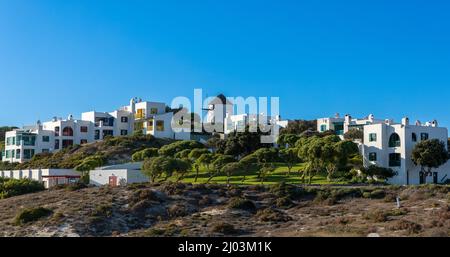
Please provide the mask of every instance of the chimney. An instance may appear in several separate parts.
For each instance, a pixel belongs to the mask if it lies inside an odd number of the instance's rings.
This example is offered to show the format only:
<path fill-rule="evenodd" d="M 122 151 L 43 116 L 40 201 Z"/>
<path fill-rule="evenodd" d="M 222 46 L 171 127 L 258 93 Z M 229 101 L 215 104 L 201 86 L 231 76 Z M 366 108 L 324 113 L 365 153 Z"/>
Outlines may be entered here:
<path fill-rule="evenodd" d="M 420 120 L 416 120 L 415 125 L 418 126 L 422 126 L 421 121 Z"/>
<path fill-rule="evenodd" d="M 401 124 L 407 126 L 409 125 L 409 118 L 408 117 L 404 117 L 403 119 L 402 117 L 402 121 Z"/>
<path fill-rule="evenodd" d="M 391 125 L 392 120 L 388 119 L 385 119 L 385 124 L 387 125 Z"/>
<path fill-rule="evenodd" d="M 340 118 L 340 114 L 338 113 L 336 113 L 335 116 L 336 119 L 339 119 Z"/>
<path fill-rule="evenodd" d="M 346 116 L 345 114 L 345 119 L 344 120 L 346 124 L 349 124 L 352 118 L 351 116 L 347 114 Z"/>

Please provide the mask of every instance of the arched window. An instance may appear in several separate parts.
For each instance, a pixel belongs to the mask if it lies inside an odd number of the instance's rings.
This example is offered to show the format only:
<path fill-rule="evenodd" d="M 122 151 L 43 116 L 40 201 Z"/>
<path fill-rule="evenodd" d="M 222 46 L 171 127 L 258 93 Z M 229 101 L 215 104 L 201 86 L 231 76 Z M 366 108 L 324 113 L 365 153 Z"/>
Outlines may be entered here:
<path fill-rule="evenodd" d="M 389 142 L 389 147 L 400 147 L 401 143 L 400 142 L 400 138 L 398 134 L 397 133 L 393 133 L 390 137 Z"/>
<path fill-rule="evenodd" d="M 413 142 L 417 142 L 417 134 L 416 133 L 412 133 L 412 140 Z"/>
<path fill-rule="evenodd" d="M 62 132 L 63 136 L 73 136 L 73 129 L 70 127 L 64 127 Z"/>

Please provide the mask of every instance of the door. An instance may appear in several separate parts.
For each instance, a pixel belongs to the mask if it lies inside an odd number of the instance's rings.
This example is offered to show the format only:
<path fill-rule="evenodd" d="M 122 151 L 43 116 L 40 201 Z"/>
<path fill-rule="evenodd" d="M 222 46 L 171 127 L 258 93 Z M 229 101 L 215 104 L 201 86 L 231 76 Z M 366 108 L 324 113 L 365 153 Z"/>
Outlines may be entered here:
<path fill-rule="evenodd" d="M 433 172 L 433 183 L 436 184 L 438 183 L 438 172 Z"/>
<path fill-rule="evenodd" d="M 424 172 L 420 172 L 419 174 L 420 182 L 418 183 L 422 184 L 425 184 L 425 179 L 426 177 Z"/>
<path fill-rule="evenodd" d="M 117 186 L 117 176 L 110 176 L 109 179 L 109 186 L 113 186 L 113 187 Z"/>

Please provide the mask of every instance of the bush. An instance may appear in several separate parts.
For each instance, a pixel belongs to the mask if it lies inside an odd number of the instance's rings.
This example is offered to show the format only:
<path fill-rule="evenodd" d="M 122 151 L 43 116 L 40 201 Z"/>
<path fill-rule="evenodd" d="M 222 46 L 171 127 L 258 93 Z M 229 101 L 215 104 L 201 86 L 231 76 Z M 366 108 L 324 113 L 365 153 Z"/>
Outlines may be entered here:
<path fill-rule="evenodd" d="M 146 159 L 147 158 L 155 157 L 158 156 L 158 148 L 147 148 L 143 150 L 137 152 L 132 155 L 132 160 L 135 162 L 142 161 Z"/>
<path fill-rule="evenodd" d="M 267 222 L 286 222 L 292 220 L 292 218 L 277 210 L 269 208 L 268 208 L 258 211 L 256 215 L 260 221 Z"/>
<path fill-rule="evenodd" d="M 415 234 L 419 233 L 422 229 L 422 226 L 419 224 L 406 220 L 402 220 L 404 219 L 396 221 L 394 224 L 393 224 L 389 226 L 389 229 L 394 231 L 399 230 L 405 230 L 409 233 L 407 234 Z"/>
<path fill-rule="evenodd" d="M 0 182 L 0 199 L 8 198 L 9 197 L 21 195 L 29 193 L 32 193 L 45 190 L 45 187 L 40 182 L 29 179 L 19 179 L 3 178 Z"/>
<path fill-rule="evenodd" d="M 228 208 L 232 209 L 236 209 L 245 210 L 251 212 L 252 212 L 256 211 L 256 207 L 254 203 L 250 200 L 236 197 L 229 200 Z"/>
<path fill-rule="evenodd" d="M 238 232 L 237 231 L 234 227 L 234 226 L 228 223 L 222 222 L 218 222 L 220 223 L 215 224 L 212 229 L 212 232 L 225 234 L 226 235 L 234 234 Z"/>
<path fill-rule="evenodd" d="M 280 208 L 291 208 L 294 204 L 289 197 L 281 197 L 276 200 L 276 206 Z"/>
<path fill-rule="evenodd" d="M 367 212 L 363 214 L 363 218 L 367 220 L 369 220 L 375 222 L 386 222 L 388 219 L 388 213 L 378 210 L 371 212 Z"/>
<path fill-rule="evenodd" d="M 52 214 L 52 210 L 46 208 L 40 207 L 36 208 L 34 208 L 22 210 L 15 218 L 15 224 L 18 225 L 24 225 L 24 224 L 39 220 L 40 219 L 48 216 Z"/>

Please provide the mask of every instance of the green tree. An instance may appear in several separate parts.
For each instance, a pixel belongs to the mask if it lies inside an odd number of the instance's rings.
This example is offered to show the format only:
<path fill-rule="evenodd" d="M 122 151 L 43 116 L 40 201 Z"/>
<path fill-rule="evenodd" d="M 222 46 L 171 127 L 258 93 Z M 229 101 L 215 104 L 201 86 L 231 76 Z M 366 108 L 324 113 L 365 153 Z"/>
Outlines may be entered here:
<path fill-rule="evenodd" d="M 265 163 L 260 169 L 260 178 L 261 184 L 263 184 L 269 174 L 274 171 L 276 167 L 275 166 L 273 163 Z"/>
<path fill-rule="evenodd" d="M 193 167 L 194 168 L 196 173 L 194 182 L 197 182 L 199 173 L 199 170 L 202 165 L 202 162 L 199 160 L 201 155 L 210 153 L 208 149 L 200 148 L 195 148 L 197 149 L 192 149 L 189 153 L 188 158 L 191 162 Z"/>
<path fill-rule="evenodd" d="M 277 161 L 278 161 L 278 150 L 275 148 L 261 148 L 256 151 L 253 154 L 256 158 L 258 162 L 259 167 L 265 167 L 270 163 Z M 259 171 L 257 178 L 261 178 L 263 170 L 264 169 L 260 168 Z"/>
<path fill-rule="evenodd" d="M 298 134 L 281 134 L 278 138 L 277 142 L 281 147 L 285 147 L 286 145 L 290 148 L 294 147 L 296 142 L 302 137 Z"/>
<path fill-rule="evenodd" d="M 344 138 L 348 140 L 360 140 L 362 141 L 364 137 L 364 132 L 362 130 L 356 129 L 351 129 L 344 134 Z"/>
<path fill-rule="evenodd" d="M 414 164 L 421 167 L 421 171 L 424 172 L 431 173 L 432 168 L 437 168 L 441 166 L 447 162 L 449 158 L 448 151 L 445 146 L 445 143 L 437 139 L 433 139 L 429 140 L 425 140 L 420 142 L 416 144 L 412 152 L 412 160 Z"/>
<path fill-rule="evenodd" d="M 132 156 L 132 160 L 135 162 L 142 161 L 146 159 L 147 158 L 155 157 L 158 156 L 158 148 L 147 148 L 133 154 Z"/>
<path fill-rule="evenodd" d="M 236 161 L 234 157 L 230 155 L 216 154 L 214 156 L 214 160 L 212 163 L 214 169 L 213 172 L 210 172 L 210 176 L 207 181 L 206 183 L 209 183 L 216 174 L 221 171 L 222 167 L 229 163 L 234 162 Z"/>
<path fill-rule="evenodd" d="M 243 180 L 241 181 L 245 181 L 246 177 L 246 174 L 250 173 L 252 170 L 257 169 L 259 168 L 258 164 L 258 160 L 256 156 L 253 154 L 251 154 L 244 157 L 239 160 L 240 166 L 242 167 L 243 173 Z"/>
<path fill-rule="evenodd" d="M 182 141 L 177 141 L 173 143 L 166 145 L 162 146 L 158 151 L 159 155 L 164 156 L 174 157 L 175 154 L 182 151 L 182 150 L 189 149 L 191 150 L 197 148 L 205 148 L 205 147 L 202 143 L 192 140 L 184 140 Z"/>
<path fill-rule="evenodd" d="M 362 174 L 375 180 L 375 177 L 377 180 L 381 180 L 386 181 L 386 179 L 391 178 L 397 175 L 397 172 L 389 168 L 380 167 L 375 165 L 371 165 L 371 166 L 364 168 L 365 167 L 361 168 L 361 170 Z"/>
<path fill-rule="evenodd" d="M 85 184 L 89 183 L 89 176 L 88 172 L 98 167 L 103 166 L 106 162 L 105 158 L 101 155 L 95 155 L 86 158 L 79 164 L 75 167 L 75 170 L 81 172 L 81 179 Z"/>
<path fill-rule="evenodd" d="M 242 169 L 239 162 L 231 162 L 222 166 L 221 171 L 222 173 L 226 174 L 227 178 L 227 185 L 231 184 L 230 183 L 230 177 L 234 174 L 238 172 Z"/>
<path fill-rule="evenodd" d="M 300 160 L 298 156 L 298 149 L 294 148 L 285 148 L 287 149 L 282 149 L 279 151 L 280 157 L 286 165 L 288 167 L 288 171 L 287 176 L 290 176 L 291 171 L 293 167 L 296 163 L 300 162 Z"/>

